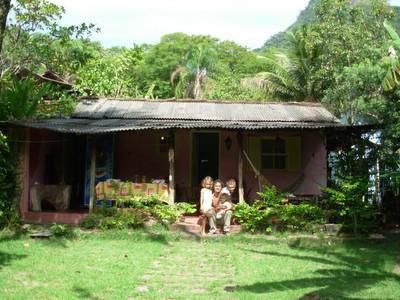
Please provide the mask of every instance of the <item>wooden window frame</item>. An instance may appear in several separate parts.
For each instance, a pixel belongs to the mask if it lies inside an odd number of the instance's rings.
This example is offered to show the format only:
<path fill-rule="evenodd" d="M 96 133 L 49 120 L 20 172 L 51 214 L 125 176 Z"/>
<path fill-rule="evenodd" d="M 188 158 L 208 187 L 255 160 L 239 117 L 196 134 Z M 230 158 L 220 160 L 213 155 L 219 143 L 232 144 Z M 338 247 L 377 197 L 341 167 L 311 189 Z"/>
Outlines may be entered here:
<path fill-rule="evenodd" d="M 260 144 L 261 150 L 260 148 L 261 162 L 261 168 L 262 170 L 273 171 L 283 171 L 287 170 L 288 166 L 287 158 L 288 160 L 287 144 L 286 140 L 284 138 L 276 137 L 262 137 L 260 140 Z M 266 141 L 273 141 L 273 152 L 263 152 L 263 143 Z M 270 168 L 265 168 L 263 165 L 263 157 L 268 156 L 272 157 L 272 162 L 273 166 Z M 284 152 L 276 152 L 276 142 L 277 140 L 281 140 L 284 144 Z M 277 165 L 276 161 L 277 157 L 283 157 L 284 159 L 284 164 L 283 168 L 279 168 L 275 165 Z"/>

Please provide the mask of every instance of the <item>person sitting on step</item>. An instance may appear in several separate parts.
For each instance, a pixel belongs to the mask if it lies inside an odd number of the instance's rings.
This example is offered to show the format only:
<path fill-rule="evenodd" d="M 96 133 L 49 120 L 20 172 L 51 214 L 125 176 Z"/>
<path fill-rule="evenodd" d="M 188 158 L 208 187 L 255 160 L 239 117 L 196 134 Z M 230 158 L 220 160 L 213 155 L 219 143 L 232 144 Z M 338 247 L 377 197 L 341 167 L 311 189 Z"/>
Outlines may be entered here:
<path fill-rule="evenodd" d="M 212 191 L 211 189 L 213 185 L 213 179 L 209 176 L 207 176 L 203 179 L 201 184 L 202 188 L 200 192 L 200 211 L 202 214 L 199 219 L 198 223 L 200 226 L 200 233 L 201 235 L 205 235 L 205 230 L 207 223 L 208 218 L 213 215 L 215 215 L 215 211 L 212 205 L 213 197 Z"/>

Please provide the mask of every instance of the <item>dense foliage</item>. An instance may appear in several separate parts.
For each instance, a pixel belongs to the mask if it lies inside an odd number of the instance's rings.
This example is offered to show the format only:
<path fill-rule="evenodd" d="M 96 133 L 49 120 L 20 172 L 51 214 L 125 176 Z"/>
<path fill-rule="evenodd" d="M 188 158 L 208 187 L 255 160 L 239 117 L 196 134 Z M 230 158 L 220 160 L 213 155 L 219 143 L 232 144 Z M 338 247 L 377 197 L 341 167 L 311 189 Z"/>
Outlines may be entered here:
<path fill-rule="evenodd" d="M 326 220 L 325 212 L 319 207 L 311 203 L 294 204 L 289 203 L 285 195 L 281 194 L 275 186 L 265 186 L 263 190 L 259 195 L 259 199 L 252 204 L 243 203 L 236 206 L 233 215 L 246 229 L 252 232 L 269 232 L 275 229 L 276 230 L 307 231 L 312 232 L 316 230 L 316 225 L 324 224 Z"/>
<path fill-rule="evenodd" d="M 11 226 L 15 225 L 18 221 L 17 207 L 16 204 L 17 200 L 16 198 L 18 189 L 17 186 L 16 161 L 15 157 L 12 152 L 11 152 L 7 141 L 7 137 L 0 131 L 0 229 L 1 229 L 7 226 Z"/>
<path fill-rule="evenodd" d="M 161 200 L 160 196 L 156 195 L 149 196 L 145 195 L 141 196 L 138 195 L 133 197 L 123 197 L 117 200 L 116 208 L 107 206 L 105 201 L 99 206 L 98 206 L 93 213 L 83 220 L 81 225 L 85 228 L 89 229 L 98 228 L 103 230 L 112 229 L 122 229 L 143 227 L 147 223 L 159 223 L 163 225 L 168 225 L 172 224 L 185 214 L 190 214 L 196 211 L 194 205 L 188 203 L 182 202 L 170 205 Z"/>

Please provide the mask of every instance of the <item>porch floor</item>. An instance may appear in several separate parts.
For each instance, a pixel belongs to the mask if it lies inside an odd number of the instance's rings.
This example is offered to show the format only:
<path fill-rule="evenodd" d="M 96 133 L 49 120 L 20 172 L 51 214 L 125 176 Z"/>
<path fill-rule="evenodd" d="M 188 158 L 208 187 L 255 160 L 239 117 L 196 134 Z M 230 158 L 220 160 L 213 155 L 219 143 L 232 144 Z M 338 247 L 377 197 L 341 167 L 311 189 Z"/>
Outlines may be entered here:
<path fill-rule="evenodd" d="M 172 230 L 177 230 L 182 231 L 192 235 L 200 236 L 200 225 L 197 224 L 199 217 L 200 216 L 186 216 L 181 220 L 177 221 L 176 223 L 172 225 Z M 239 233 L 241 230 L 241 225 L 231 225 L 230 233 L 233 234 Z M 220 230 L 217 235 L 217 236 L 223 233 Z"/>

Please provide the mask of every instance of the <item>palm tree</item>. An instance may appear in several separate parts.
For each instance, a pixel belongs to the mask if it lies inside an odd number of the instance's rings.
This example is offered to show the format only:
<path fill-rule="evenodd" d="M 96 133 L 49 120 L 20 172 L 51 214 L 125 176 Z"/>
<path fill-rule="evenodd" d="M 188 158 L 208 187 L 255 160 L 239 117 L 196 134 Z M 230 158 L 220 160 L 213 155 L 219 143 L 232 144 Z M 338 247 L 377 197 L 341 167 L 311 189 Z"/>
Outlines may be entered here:
<path fill-rule="evenodd" d="M 267 61 L 268 70 L 260 73 L 255 77 L 263 80 L 262 86 L 272 98 L 285 101 L 317 101 L 319 97 L 316 87 L 312 79 L 312 65 L 313 55 L 312 51 L 307 48 L 306 39 L 308 32 L 307 27 L 303 26 L 295 32 L 288 32 L 288 39 L 290 43 L 289 48 L 284 50 L 269 50 L 265 55 L 259 58 Z"/>
<path fill-rule="evenodd" d="M 197 45 L 186 55 L 186 63 L 177 67 L 171 75 L 171 83 L 175 88 L 175 98 L 186 98 L 201 99 L 203 96 L 203 91 L 208 77 L 208 73 L 213 70 L 216 54 L 214 49 L 206 45 Z"/>

